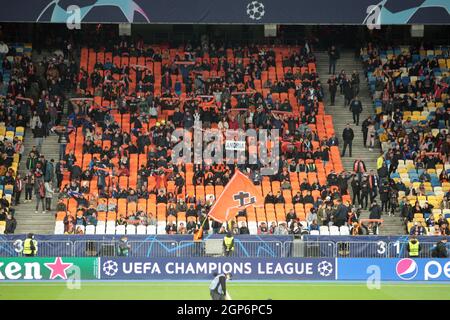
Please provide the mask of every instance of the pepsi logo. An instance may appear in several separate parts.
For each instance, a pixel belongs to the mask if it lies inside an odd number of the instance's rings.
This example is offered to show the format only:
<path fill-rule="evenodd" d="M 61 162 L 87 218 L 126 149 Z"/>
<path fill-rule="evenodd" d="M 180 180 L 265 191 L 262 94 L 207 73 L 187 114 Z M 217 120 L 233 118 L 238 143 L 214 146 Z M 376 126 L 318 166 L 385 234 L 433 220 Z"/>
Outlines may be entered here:
<path fill-rule="evenodd" d="M 410 280 L 416 277 L 416 276 L 418 272 L 418 266 L 416 262 L 412 259 L 407 258 L 405 259 L 401 259 L 396 265 L 396 272 L 399 278 L 403 280 Z"/>

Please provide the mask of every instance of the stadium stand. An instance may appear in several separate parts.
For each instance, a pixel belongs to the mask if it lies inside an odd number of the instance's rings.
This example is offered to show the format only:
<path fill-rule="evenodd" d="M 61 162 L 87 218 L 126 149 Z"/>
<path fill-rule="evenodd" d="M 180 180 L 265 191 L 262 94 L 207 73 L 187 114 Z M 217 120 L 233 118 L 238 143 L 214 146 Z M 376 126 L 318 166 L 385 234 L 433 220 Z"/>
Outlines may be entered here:
<path fill-rule="evenodd" d="M 384 153 L 381 160 L 389 168 L 388 172 L 393 190 L 397 191 L 400 208 L 409 234 L 449 235 L 450 213 L 449 201 L 450 197 L 450 184 L 448 176 L 450 172 L 449 155 L 450 150 L 449 121 L 449 99 L 450 89 L 449 84 L 450 52 L 448 47 L 431 47 L 427 48 L 411 46 L 380 47 L 369 44 L 361 50 L 361 56 L 378 115 L 376 128 Z"/>
<path fill-rule="evenodd" d="M 24 97 L 25 87 L 29 78 L 32 74 L 33 68 L 30 64 L 31 59 L 32 45 L 29 43 L 11 43 L 6 45 L 5 53 L 2 53 L 0 69 L 0 186 L 0 190 L 1 206 L 2 212 L 0 216 L 0 233 L 9 233 L 14 232 L 15 226 L 15 219 L 7 215 L 15 213 L 12 207 L 16 202 L 14 195 L 16 184 L 16 177 L 20 160 L 24 151 L 23 144 L 26 122 L 26 106 L 30 104 L 30 99 Z"/>
<path fill-rule="evenodd" d="M 258 167 L 242 168 L 261 189 L 262 195 L 266 197 L 265 208 L 248 209 L 238 214 L 235 224 L 248 226 L 250 234 L 261 233 L 261 224 L 273 226 L 267 229 L 267 233 L 290 232 L 283 227 L 287 221 L 292 234 L 291 220 L 303 222 L 305 230 L 317 223 L 317 207 L 340 199 L 347 204 L 351 202 L 349 193 L 342 194 L 337 181 L 345 178 L 338 148 L 327 143 L 334 134 L 331 116 L 324 113 L 321 86 L 318 81 L 314 55 L 302 47 L 246 47 L 226 48 L 207 43 L 205 50 L 188 45 L 177 48 L 162 45 L 150 47 L 141 43 L 131 46 L 125 38 L 110 51 L 81 48 L 81 54 L 78 90 L 81 98 L 71 100 L 73 109 L 67 127 L 56 128 L 58 134 L 66 136 L 68 141 L 63 161 L 64 171 L 61 175 L 59 200 L 55 229 L 55 234 L 157 234 L 194 232 L 203 221 L 209 209 L 232 175 L 236 165 L 195 165 L 188 163 L 170 163 L 171 148 L 177 140 L 173 141 L 171 134 L 176 127 L 192 130 L 195 119 L 200 118 L 206 128 L 231 129 L 244 128 L 283 128 L 281 139 L 281 169 L 277 176 L 261 178 Z M 322 226 L 310 233 L 329 234 L 349 234 L 348 226 Z M 212 221 L 205 226 L 205 231 L 223 232 L 220 225 Z"/>

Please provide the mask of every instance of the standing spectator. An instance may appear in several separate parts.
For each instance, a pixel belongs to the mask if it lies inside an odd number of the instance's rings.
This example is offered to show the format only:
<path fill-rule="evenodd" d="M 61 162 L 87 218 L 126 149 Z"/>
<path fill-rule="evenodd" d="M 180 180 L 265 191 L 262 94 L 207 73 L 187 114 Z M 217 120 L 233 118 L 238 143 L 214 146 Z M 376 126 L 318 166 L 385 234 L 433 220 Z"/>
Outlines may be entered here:
<path fill-rule="evenodd" d="M 57 187 L 59 189 L 61 188 L 62 180 L 63 180 L 64 168 L 64 160 L 61 159 L 56 165 L 55 168 L 55 173 L 56 177 Z"/>
<path fill-rule="evenodd" d="M 389 185 L 387 181 L 384 181 L 382 185 L 380 187 L 380 199 L 382 203 L 382 204 L 381 208 L 384 213 L 388 213 L 389 211 L 390 205 L 389 200 L 390 202 L 390 189 Z"/>
<path fill-rule="evenodd" d="M 363 144 L 365 148 L 367 146 L 368 128 L 368 127 L 371 121 L 371 117 L 369 117 L 365 119 L 362 124 L 363 140 Z"/>
<path fill-rule="evenodd" d="M 328 50 L 329 62 L 329 74 L 335 74 L 337 60 L 339 59 L 339 54 L 337 50 L 334 45 Z"/>
<path fill-rule="evenodd" d="M 21 177 L 19 173 L 17 173 L 14 186 L 14 199 L 15 205 L 16 205 L 20 204 L 20 200 L 21 194 L 23 190 L 24 182 Z"/>
<path fill-rule="evenodd" d="M 35 186 L 35 178 L 31 171 L 28 171 L 24 179 L 25 187 L 25 198 L 24 202 L 27 203 L 27 202 L 31 202 L 32 198 L 33 191 Z"/>
<path fill-rule="evenodd" d="M 361 203 L 360 203 L 362 208 L 367 209 L 369 199 L 370 189 L 369 183 L 367 178 L 365 178 L 362 180 L 361 187 Z"/>
<path fill-rule="evenodd" d="M 348 211 L 348 207 L 343 204 L 342 201 L 338 200 L 338 205 L 335 214 L 335 225 L 340 227 L 341 226 L 345 225 L 347 219 Z"/>
<path fill-rule="evenodd" d="M 360 114 L 361 114 L 363 110 L 362 103 L 359 99 L 357 95 L 350 103 L 350 111 L 352 112 L 354 124 L 356 124 L 356 126 L 359 126 L 359 122 Z"/>
<path fill-rule="evenodd" d="M 33 135 L 34 137 L 37 150 L 40 154 L 42 147 L 42 145 L 44 140 L 44 136 L 46 135 L 44 124 L 42 123 L 40 119 L 38 119 L 33 130 Z"/>
<path fill-rule="evenodd" d="M 328 82 L 330 97 L 330 105 L 334 106 L 338 83 L 334 74 L 328 81 L 327 84 Z"/>
<path fill-rule="evenodd" d="M 45 189 L 45 198 L 46 210 L 49 211 L 51 210 L 51 203 L 53 196 L 53 190 L 52 181 L 48 181 L 44 183 Z"/>
<path fill-rule="evenodd" d="M 347 123 L 346 127 L 343 131 L 342 138 L 343 136 L 344 144 L 343 149 L 341 157 L 344 157 L 348 145 L 349 148 L 349 156 L 352 157 L 352 142 L 354 138 L 354 133 L 352 129 L 351 130 L 350 125 L 351 124 Z"/>
<path fill-rule="evenodd" d="M 375 127 L 373 122 L 371 121 L 368 126 L 367 129 L 367 138 L 366 145 L 368 145 L 370 151 L 374 151 L 373 150 L 375 143 Z"/>
<path fill-rule="evenodd" d="M 36 206 L 35 213 L 38 213 L 39 208 L 39 204 L 42 203 L 42 213 L 46 214 L 45 207 L 45 195 L 46 195 L 44 182 L 41 180 L 40 180 L 35 183 L 37 184 L 35 189 L 36 201 Z"/>
<path fill-rule="evenodd" d="M 55 169 L 54 163 L 54 159 L 49 160 L 51 161 L 46 161 L 44 176 L 44 182 L 46 182 L 53 181 Z"/>
<path fill-rule="evenodd" d="M 351 76 L 351 85 L 354 97 L 355 95 L 356 97 L 359 93 L 360 87 L 360 82 L 359 73 L 355 70 L 354 70 Z"/>
<path fill-rule="evenodd" d="M 375 200 L 371 205 L 369 211 L 369 219 L 381 219 L 382 211 L 380 207 Z"/>

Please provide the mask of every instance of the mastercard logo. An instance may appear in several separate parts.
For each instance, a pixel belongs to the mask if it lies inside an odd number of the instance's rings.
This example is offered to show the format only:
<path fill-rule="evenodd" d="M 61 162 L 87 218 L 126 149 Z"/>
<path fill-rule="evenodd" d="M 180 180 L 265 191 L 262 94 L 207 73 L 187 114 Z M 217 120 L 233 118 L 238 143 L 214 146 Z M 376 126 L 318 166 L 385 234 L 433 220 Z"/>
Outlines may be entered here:
<path fill-rule="evenodd" d="M 403 280 L 410 280 L 416 277 L 416 276 L 418 272 L 418 266 L 416 262 L 412 259 L 406 258 L 408 259 L 403 259 L 399 261 L 396 265 L 396 272 L 399 278 Z"/>

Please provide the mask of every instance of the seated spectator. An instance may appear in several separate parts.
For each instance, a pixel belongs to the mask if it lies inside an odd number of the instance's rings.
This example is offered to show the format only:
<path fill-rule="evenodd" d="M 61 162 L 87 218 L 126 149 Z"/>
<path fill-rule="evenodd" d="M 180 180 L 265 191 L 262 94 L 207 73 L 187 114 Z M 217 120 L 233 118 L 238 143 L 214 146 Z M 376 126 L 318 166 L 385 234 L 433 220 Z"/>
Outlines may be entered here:
<path fill-rule="evenodd" d="M 275 199 L 275 203 L 279 203 L 284 204 L 285 202 L 284 196 L 282 195 L 281 191 L 278 191 L 276 196 Z"/>
<path fill-rule="evenodd" d="M 297 216 L 294 210 L 292 209 L 290 209 L 286 216 L 286 220 L 288 224 L 292 222 L 293 220 L 297 220 Z"/>
<path fill-rule="evenodd" d="M 295 236 L 300 236 L 302 233 L 302 228 L 300 224 L 298 222 L 294 221 L 291 225 L 289 233 L 294 235 Z"/>
<path fill-rule="evenodd" d="M 318 223 L 317 224 L 317 220 L 316 219 L 311 222 L 313 223 L 310 223 L 309 227 L 309 231 L 311 231 L 315 230 L 319 231 L 320 227 Z"/>
<path fill-rule="evenodd" d="M 6 221 L 5 229 L 4 233 L 7 234 L 14 234 L 15 231 L 17 226 L 17 222 L 13 215 L 10 213 L 8 213 L 5 221 Z"/>
<path fill-rule="evenodd" d="M 448 222 L 446 222 L 440 225 L 440 231 L 441 235 L 446 236 L 450 236 L 450 230 L 448 224 Z"/>
<path fill-rule="evenodd" d="M 76 221 L 76 226 L 81 226 L 79 225 L 85 226 L 86 224 L 86 219 L 84 215 L 83 214 L 83 210 L 82 212 L 81 210 L 77 212 Z"/>
<path fill-rule="evenodd" d="M 289 233 L 287 226 L 285 222 L 282 222 L 275 228 L 274 233 L 276 235 L 288 235 Z"/>
<path fill-rule="evenodd" d="M 434 219 L 434 215 L 431 214 L 426 220 L 427 227 L 430 227 L 431 228 L 435 226 L 436 224 L 436 223 Z"/>
<path fill-rule="evenodd" d="M 159 203 L 167 203 L 167 195 L 166 195 L 164 190 L 160 189 L 156 198 L 156 202 Z"/>
<path fill-rule="evenodd" d="M 273 195 L 272 191 L 268 191 L 270 192 L 266 195 L 265 200 L 265 204 L 275 204 L 276 202 L 275 196 Z"/>
<path fill-rule="evenodd" d="M 180 222 L 179 225 L 177 233 L 180 234 L 186 234 L 187 232 L 187 230 L 183 222 Z"/>
<path fill-rule="evenodd" d="M 127 198 L 127 202 L 137 202 L 138 200 L 138 196 L 135 191 L 136 190 L 130 189 L 129 194 Z"/>
<path fill-rule="evenodd" d="M 414 222 L 414 224 L 412 228 L 410 230 L 410 235 L 420 236 L 425 235 L 427 234 L 426 230 L 422 225 L 417 222 Z"/>
<path fill-rule="evenodd" d="M 172 235 L 177 233 L 177 228 L 175 224 L 176 223 L 168 223 L 165 229 L 167 234 Z"/>
<path fill-rule="evenodd" d="M 192 234 L 196 231 L 197 225 L 195 221 L 191 220 L 189 221 L 188 221 L 186 225 L 186 229 L 188 234 Z"/>
<path fill-rule="evenodd" d="M 309 213 L 307 214 L 306 219 L 307 223 L 310 224 L 315 220 L 317 221 L 318 216 L 317 215 L 317 209 L 313 208 L 311 208 Z"/>
<path fill-rule="evenodd" d="M 303 199 L 303 203 L 305 204 L 309 203 L 310 204 L 314 204 L 314 199 L 311 194 L 311 191 L 307 191 L 307 194 L 305 195 Z"/>
<path fill-rule="evenodd" d="M 303 203 L 303 198 L 302 194 L 298 191 L 294 196 L 292 199 L 292 202 L 294 205 L 298 203 Z"/>
<path fill-rule="evenodd" d="M 243 220 L 241 223 L 241 227 L 239 229 L 239 234 L 250 234 L 249 230 L 245 222 Z"/>
<path fill-rule="evenodd" d="M 435 225 L 430 227 L 430 231 L 429 235 L 432 236 L 441 236 L 442 234 L 441 235 L 441 230 L 439 226 L 437 225 Z"/>
<path fill-rule="evenodd" d="M 265 235 L 270 234 L 269 228 L 268 228 L 266 223 L 265 222 L 261 222 L 261 224 L 259 225 L 257 234 L 260 235 Z"/>

